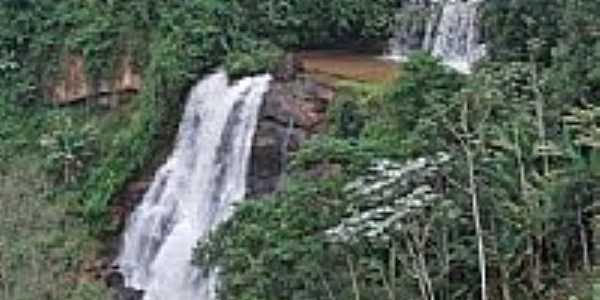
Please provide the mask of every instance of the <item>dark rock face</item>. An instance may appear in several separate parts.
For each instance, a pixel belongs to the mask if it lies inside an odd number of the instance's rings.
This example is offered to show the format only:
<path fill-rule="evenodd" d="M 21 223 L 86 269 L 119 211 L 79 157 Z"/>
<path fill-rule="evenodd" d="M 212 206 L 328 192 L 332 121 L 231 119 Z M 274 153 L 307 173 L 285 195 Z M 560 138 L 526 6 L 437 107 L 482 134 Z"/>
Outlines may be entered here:
<path fill-rule="evenodd" d="M 254 141 L 248 180 L 248 196 L 253 197 L 259 197 L 274 192 L 279 188 L 281 177 L 285 169 L 290 153 L 296 151 L 310 136 L 322 132 L 326 129 L 326 109 L 336 94 L 332 88 L 316 82 L 299 70 L 298 65 L 293 56 L 287 55 L 275 75 L 269 91 L 265 96 Z"/>
<path fill-rule="evenodd" d="M 125 281 L 123 276 L 120 272 L 118 266 L 113 264 L 120 247 L 121 240 L 120 238 L 121 234 L 113 234 L 106 238 L 106 245 L 107 251 L 112 254 L 105 258 L 105 262 L 98 275 L 104 280 L 106 286 L 110 288 L 110 300 L 142 300 L 144 295 L 143 291 L 133 289 L 125 286 Z M 132 213 L 143 197 L 151 183 L 151 174 L 149 173 L 141 176 L 138 180 L 129 182 L 123 189 L 115 199 L 110 211 L 111 219 L 114 228 L 118 228 L 117 232 L 122 232 L 130 213 Z"/>
<path fill-rule="evenodd" d="M 123 275 L 115 269 L 112 269 L 105 277 L 105 281 L 108 287 L 110 287 L 112 292 L 112 300 L 142 300 L 144 295 L 143 291 L 133 289 L 125 286 Z"/>

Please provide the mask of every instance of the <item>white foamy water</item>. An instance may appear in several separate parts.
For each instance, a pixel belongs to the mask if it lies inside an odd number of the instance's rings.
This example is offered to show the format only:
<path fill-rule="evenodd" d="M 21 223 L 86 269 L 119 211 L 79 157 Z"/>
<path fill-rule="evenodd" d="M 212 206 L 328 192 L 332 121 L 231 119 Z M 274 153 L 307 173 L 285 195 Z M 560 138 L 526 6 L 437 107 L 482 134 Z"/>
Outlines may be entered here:
<path fill-rule="evenodd" d="M 126 286 L 145 291 L 144 300 L 209 300 L 215 297 L 216 278 L 213 271 L 200 269 L 191 265 L 192 253 L 197 242 L 204 237 L 221 222 L 233 214 L 233 205 L 244 199 L 249 158 L 259 111 L 263 97 L 269 86 L 270 76 L 266 75 L 245 78 L 230 86 L 226 73 L 218 72 L 199 82 L 190 93 L 183 118 L 181 122 L 174 151 L 157 173 L 142 202 L 129 219 L 123 239 L 122 251 L 116 262 L 124 276 Z"/>
<path fill-rule="evenodd" d="M 470 73 L 472 64 L 482 59 L 486 54 L 486 46 L 481 40 L 479 12 L 483 0 L 472 0 L 468 1 L 454 0 L 446 1 L 433 1 L 427 5 L 418 1 L 405 8 L 404 14 L 400 21 L 400 25 L 390 43 L 388 58 L 401 61 L 406 60 L 406 57 L 415 51 L 421 50 L 430 52 L 434 56 L 439 57 L 447 65 L 461 72 Z"/>

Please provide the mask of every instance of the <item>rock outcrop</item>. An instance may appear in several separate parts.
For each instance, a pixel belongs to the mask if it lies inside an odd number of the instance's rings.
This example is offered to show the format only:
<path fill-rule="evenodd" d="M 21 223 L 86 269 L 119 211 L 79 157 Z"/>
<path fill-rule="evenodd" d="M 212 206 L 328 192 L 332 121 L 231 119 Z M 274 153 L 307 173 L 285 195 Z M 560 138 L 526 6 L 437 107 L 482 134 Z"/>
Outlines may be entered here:
<path fill-rule="evenodd" d="M 133 63 L 133 58 L 129 55 L 124 55 L 118 59 L 113 74 L 104 78 L 93 78 L 87 72 L 85 68 L 85 60 L 83 56 L 75 54 L 66 54 L 60 61 L 59 71 L 57 75 L 47 81 L 44 85 L 44 95 L 51 103 L 61 105 L 75 103 L 84 100 L 93 99 L 97 99 L 100 103 L 111 106 L 115 105 L 120 95 L 138 92 L 142 87 L 142 83 L 141 76 L 134 70 Z"/>
<path fill-rule="evenodd" d="M 299 149 L 300 145 L 312 135 L 323 132 L 326 128 L 326 111 L 329 104 L 334 99 L 335 93 L 332 87 L 317 82 L 308 75 L 303 73 L 293 55 L 288 55 L 284 60 L 274 76 L 274 80 L 264 100 L 254 141 L 248 184 L 248 193 L 250 197 L 257 197 L 274 192 L 279 188 L 282 175 L 284 173 L 289 154 Z"/>

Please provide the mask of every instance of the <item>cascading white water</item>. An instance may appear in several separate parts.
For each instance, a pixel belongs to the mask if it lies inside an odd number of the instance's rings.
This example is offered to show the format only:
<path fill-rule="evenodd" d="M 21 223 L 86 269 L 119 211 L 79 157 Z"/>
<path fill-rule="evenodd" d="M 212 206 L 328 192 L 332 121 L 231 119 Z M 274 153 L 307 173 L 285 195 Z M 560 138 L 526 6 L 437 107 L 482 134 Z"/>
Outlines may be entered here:
<path fill-rule="evenodd" d="M 468 73 L 472 64 L 483 58 L 486 54 L 485 44 L 481 42 L 479 18 L 479 9 L 483 0 L 471 0 L 467 1 L 459 0 L 441 0 L 426 2 L 414 0 L 409 6 L 404 8 L 402 13 L 403 17 L 399 19 L 400 26 L 390 41 L 389 57 L 396 60 L 402 60 L 415 51 L 420 50 L 429 51 L 434 56 L 441 58 L 444 63 L 462 72 Z M 415 11 L 421 11 L 420 15 Z M 425 12 L 425 18 L 422 17 Z"/>
<path fill-rule="evenodd" d="M 442 58 L 445 63 L 462 72 L 469 72 L 471 64 L 476 62 L 485 56 L 485 45 L 480 42 L 480 36 L 478 10 L 480 1 L 450 1 L 444 5 L 431 55 Z"/>
<path fill-rule="evenodd" d="M 430 42 L 424 39 L 431 40 L 431 36 L 434 24 L 428 7 L 416 0 L 414 3 L 410 3 L 402 8 L 402 11 L 396 14 L 396 22 L 400 24 L 396 29 L 393 36 L 389 42 L 389 52 L 387 57 L 394 60 L 403 61 L 413 52 L 420 50 L 425 50 L 427 46 Z"/>
<path fill-rule="evenodd" d="M 204 238 L 218 224 L 231 216 L 234 204 L 242 200 L 245 194 L 247 168 L 259 111 L 263 97 L 269 86 L 270 76 L 266 75 L 244 78 L 230 87 L 226 73 L 219 72 L 205 79 L 193 88 L 189 96 L 173 153 L 156 174 L 153 182 L 140 205 L 129 219 L 125 233 L 121 253 L 116 262 L 125 279 L 126 286 L 145 291 L 144 300 L 214 300 L 216 281 L 213 271 L 204 272 L 191 265 L 192 251 L 198 240 Z"/>

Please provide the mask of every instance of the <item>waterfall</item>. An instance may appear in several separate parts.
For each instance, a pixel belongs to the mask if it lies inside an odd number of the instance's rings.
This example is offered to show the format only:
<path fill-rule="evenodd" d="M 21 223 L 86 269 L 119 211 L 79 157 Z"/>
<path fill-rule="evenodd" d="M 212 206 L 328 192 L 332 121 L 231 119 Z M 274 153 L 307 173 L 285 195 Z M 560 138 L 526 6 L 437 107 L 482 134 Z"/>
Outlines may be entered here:
<path fill-rule="evenodd" d="M 199 269 L 191 265 L 192 253 L 197 241 L 205 237 L 218 224 L 232 215 L 234 205 L 245 197 L 246 177 L 252 142 L 263 97 L 269 86 L 270 76 L 266 75 L 245 78 L 230 86 L 225 72 L 219 72 L 204 79 L 193 88 L 188 98 L 184 115 L 181 122 L 174 151 L 157 173 L 142 202 L 129 219 L 123 239 L 122 250 L 116 262 L 125 279 L 126 286 L 145 291 L 144 300 L 207 300 L 215 298 L 216 279 L 213 271 Z"/>
<path fill-rule="evenodd" d="M 389 55 L 387 56 L 393 59 L 402 61 L 413 52 L 424 49 L 428 43 L 424 39 L 431 35 L 431 32 L 426 32 L 432 30 L 433 23 L 432 19 L 428 11 L 428 7 L 420 3 L 410 3 L 402 8 L 402 11 L 396 14 L 395 18 L 397 23 L 401 25 L 397 27 L 392 38 L 390 40 Z"/>
<path fill-rule="evenodd" d="M 480 1 L 451 1 L 444 5 L 442 15 L 438 26 L 438 30 L 432 52 L 434 56 L 442 58 L 444 62 L 460 71 L 469 72 L 471 64 L 481 59 L 485 54 L 485 46 L 480 41 L 480 36 L 478 10 Z"/>
<path fill-rule="evenodd" d="M 430 3 L 422 3 L 418 1 L 409 5 L 399 14 L 404 17 L 398 18 L 399 27 L 390 41 L 389 57 L 396 60 L 402 60 L 413 52 L 419 50 L 429 51 L 433 56 L 441 58 L 444 63 L 462 72 L 468 73 L 472 64 L 483 58 L 486 53 L 485 44 L 481 41 L 479 13 L 479 9 L 483 0 L 472 0 L 468 1 L 456 0 L 432 1 Z M 414 13 L 420 9 L 421 13 Z"/>

